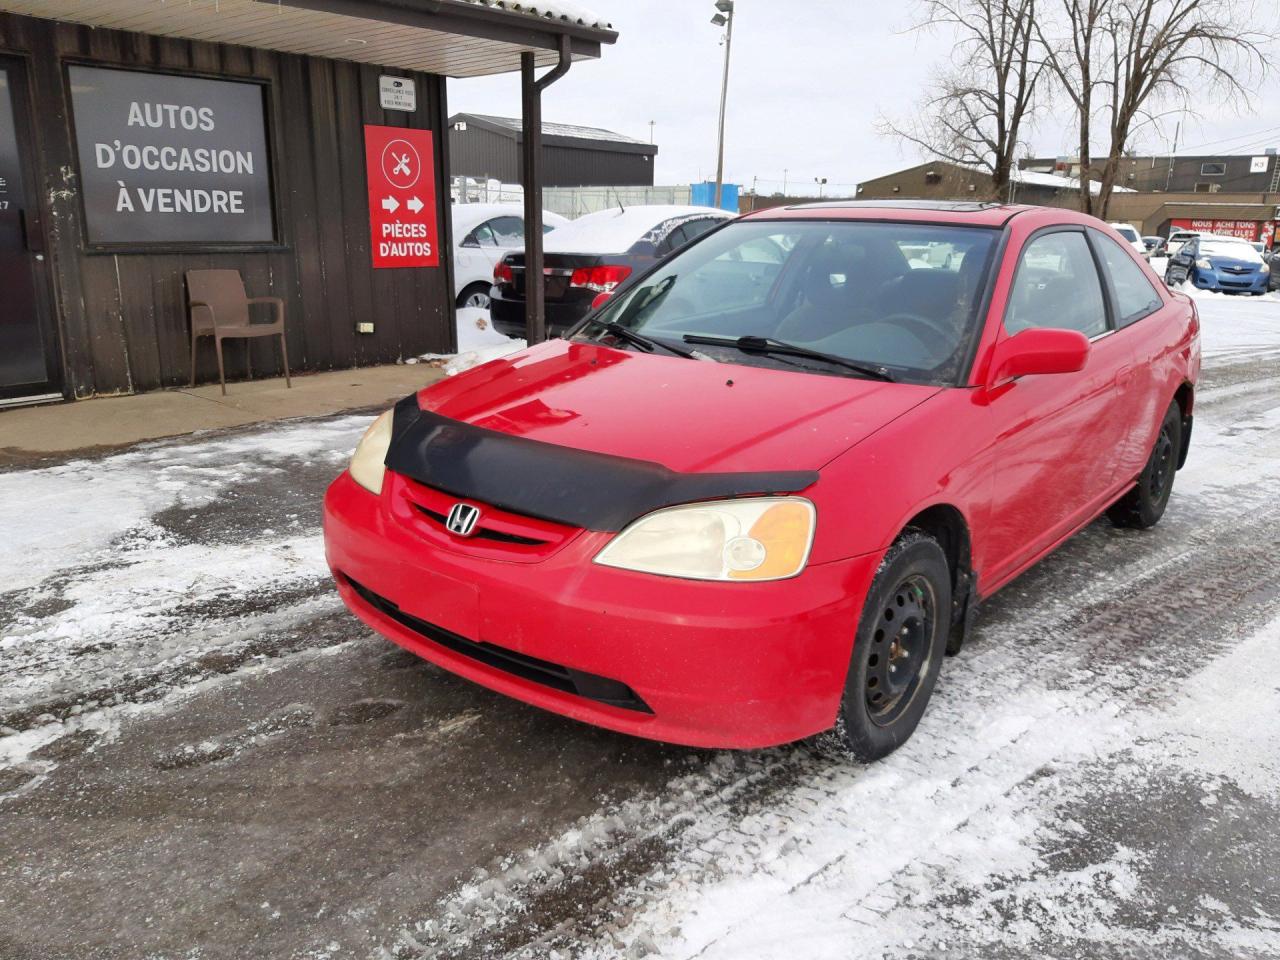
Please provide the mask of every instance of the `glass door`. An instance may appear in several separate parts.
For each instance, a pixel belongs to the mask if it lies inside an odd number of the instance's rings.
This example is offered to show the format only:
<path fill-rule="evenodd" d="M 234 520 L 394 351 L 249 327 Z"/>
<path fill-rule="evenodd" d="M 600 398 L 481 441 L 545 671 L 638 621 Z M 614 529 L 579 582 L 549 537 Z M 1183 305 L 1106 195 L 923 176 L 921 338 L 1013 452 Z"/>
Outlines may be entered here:
<path fill-rule="evenodd" d="M 45 283 L 45 260 L 35 192 L 29 178 L 29 158 L 24 155 L 24 146 L 32 142 L 25 128 L 24 78 L 19 62 L 0 59 L 0 304 L 0 405 L 58 396 L 56 353 L 38 285 Z"/>

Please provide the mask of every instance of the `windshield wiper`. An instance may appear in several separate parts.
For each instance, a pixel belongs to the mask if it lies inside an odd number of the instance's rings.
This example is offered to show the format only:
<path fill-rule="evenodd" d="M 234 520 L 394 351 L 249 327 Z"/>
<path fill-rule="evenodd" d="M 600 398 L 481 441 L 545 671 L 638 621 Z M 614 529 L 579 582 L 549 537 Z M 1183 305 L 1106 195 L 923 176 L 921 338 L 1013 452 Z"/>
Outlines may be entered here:
<path fill-rule="evenodd" d="M 896 382 L 894 377 L 885 370 L 862 365 L 847 359 L 769 337 L 745 336 L 735 338 L 685 334 L 682 339 L 687 343 L 727 346 L 747 352 L 787 355 L 812 359 L 843 367 L 866 377 L 887 382 Z"/>
<path fill-rule="evenodd" d="M 630 329 L 615 322 L 596 319 L 590 322 L 604 329 L 615 336 L 651 353 L 655 347 L 661 347 L 669 352 L 688 359 L 698 359 L 694 353 L 659 340 L 650 339 L 641 335 Z"/>

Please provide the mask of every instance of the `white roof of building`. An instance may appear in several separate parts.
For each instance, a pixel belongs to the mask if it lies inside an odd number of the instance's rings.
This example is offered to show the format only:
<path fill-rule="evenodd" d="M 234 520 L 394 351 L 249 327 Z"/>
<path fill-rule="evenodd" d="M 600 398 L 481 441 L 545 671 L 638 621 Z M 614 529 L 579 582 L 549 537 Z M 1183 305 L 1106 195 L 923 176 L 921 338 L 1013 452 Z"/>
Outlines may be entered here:
<path fill-rule="evenodd" d="M 1011 174 L 1011 179 L 1016 183 L 1049 187 L 1059 189 L 1080 190 L 1080 181 L 1075 178 L 1060 175 L 1020 169 L 1015 169 Z M 1090 180 L 1090 194 L 1096 195 L 1100 193 L 1101 185 L 1097 180 Z M 1126 193 L 1137 192 L 1132 188 L 1124 187 L 1117 185 L 1112 187 L 1113 193 Z"/>

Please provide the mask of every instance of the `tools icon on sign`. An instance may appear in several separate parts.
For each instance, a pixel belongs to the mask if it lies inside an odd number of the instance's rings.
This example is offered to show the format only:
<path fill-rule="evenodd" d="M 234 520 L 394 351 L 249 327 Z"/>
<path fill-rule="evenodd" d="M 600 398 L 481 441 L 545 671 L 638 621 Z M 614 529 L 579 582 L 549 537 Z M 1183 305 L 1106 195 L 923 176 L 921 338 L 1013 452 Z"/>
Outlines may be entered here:
<path fill-rule="evenodd" d="M 417 185 L 421 172 L 421 159 L 415 147 L 405 139 L 396 138 L 386 144 L 381 153 L 381 164 L 384 177 L 391 186 L 400 189 L 408 189 Z"/>

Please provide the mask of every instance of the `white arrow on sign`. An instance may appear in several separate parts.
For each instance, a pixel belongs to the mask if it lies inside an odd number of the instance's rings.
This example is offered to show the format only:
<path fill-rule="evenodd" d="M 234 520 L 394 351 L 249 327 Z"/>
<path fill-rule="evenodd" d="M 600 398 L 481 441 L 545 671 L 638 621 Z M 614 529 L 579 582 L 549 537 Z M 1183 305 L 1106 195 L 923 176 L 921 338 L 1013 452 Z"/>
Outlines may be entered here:
<path fill-rule="evenodd" d="M 419 214 L 424 207 L 426 205 L 415 195 L 407 201 L 407 207 L 415 214 Z"/>
<path fill-rule="evenodd" d="M 393 214 L 400 206 L 399 202 L 393 197 L 386 197 L 381 200 L 381 205 L 383 209 Z"/>

